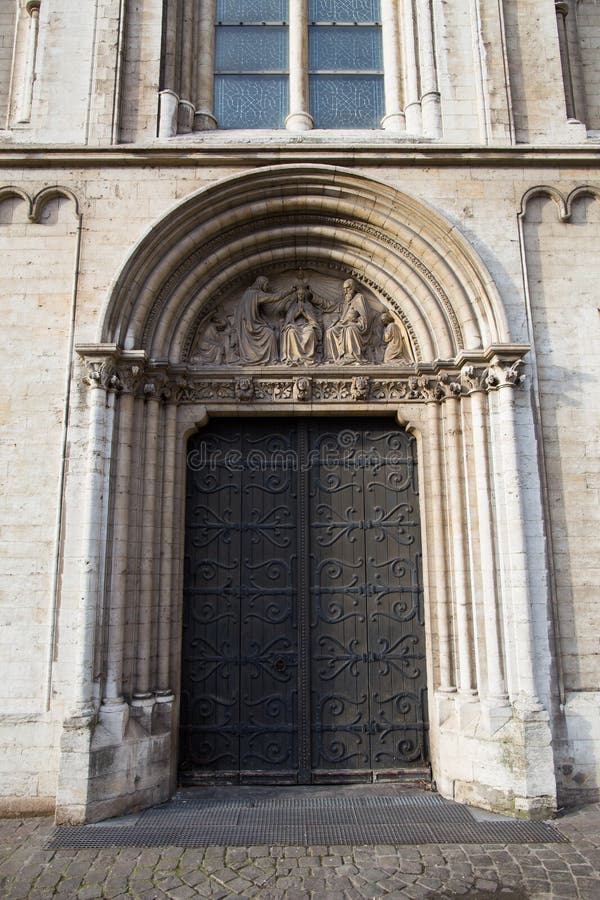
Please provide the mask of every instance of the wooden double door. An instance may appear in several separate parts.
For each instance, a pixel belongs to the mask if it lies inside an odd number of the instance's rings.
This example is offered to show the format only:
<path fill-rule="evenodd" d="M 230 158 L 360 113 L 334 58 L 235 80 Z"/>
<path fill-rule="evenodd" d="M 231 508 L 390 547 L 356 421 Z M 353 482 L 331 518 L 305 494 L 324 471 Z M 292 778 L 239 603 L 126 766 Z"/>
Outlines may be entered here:
<path fill-rule="evenodd" d="M 192 437 L 188 445 L 180 745 L 180 769 L 182 781 L 297 783 L 373 780 L 427 764 L 426 683 L 417 463 L 414 439 L 388 419 L 220 419 Z"/>

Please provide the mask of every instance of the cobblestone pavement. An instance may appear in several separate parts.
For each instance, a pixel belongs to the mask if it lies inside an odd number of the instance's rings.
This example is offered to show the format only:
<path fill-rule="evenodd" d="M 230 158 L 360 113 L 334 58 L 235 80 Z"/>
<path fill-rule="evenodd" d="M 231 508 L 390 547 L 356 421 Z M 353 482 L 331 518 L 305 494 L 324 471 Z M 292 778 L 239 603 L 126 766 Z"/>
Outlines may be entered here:
<path fill-rule="evenodd" d="M 233 898 L 318 898 L 322 900 L 341 900 L 345 898 L 484 898 L 500 896 L 509 900 L 552 898 L 600 899 L 600 803 L 563 814 L 555 823 L 570 842 L 562 844 L 480 845 L 443 844 L 380 846 L 297 846 L 213 847 L 192 850 L 169 846 L 148 849 L 126 848 L 45 851 L 43 847 L 53 827 L 50 819 L 0 820 L 0 898 L 21 898 L 130 898 L 185 900 L 194 897 Z"/>

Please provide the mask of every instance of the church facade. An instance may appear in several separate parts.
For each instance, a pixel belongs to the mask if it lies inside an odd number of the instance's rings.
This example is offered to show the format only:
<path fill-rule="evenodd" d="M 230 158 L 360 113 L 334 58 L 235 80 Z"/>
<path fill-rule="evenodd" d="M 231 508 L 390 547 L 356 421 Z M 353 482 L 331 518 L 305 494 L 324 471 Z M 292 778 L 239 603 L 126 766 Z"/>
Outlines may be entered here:
<path fill-rule="evenodd" d="M 600 797 L 599 513 L 598 383 L 600 195 L 600 8 L 594 0 L 521 2 L 406 0 L 80 0 L 6 0 L 0 11 L 0 199 L 2 366 L 0 637 L 0 814 L 55 813 L 58 823 L 94 821 L 167 800 L 181 784 L 305 784 L 392 780 L 429 786 L 456 800 L 529 817 L 551 816 L 558 806 Z"/>

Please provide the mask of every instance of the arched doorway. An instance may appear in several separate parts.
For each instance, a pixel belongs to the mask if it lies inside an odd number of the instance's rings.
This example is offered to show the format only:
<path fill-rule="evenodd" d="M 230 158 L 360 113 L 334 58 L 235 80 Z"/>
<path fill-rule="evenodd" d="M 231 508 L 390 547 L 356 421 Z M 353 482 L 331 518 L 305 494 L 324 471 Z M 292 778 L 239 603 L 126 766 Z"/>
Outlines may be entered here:
<path fill-rule="evenodd" d="M 422 566 L 415 439 L 389 419 L 218 419 L 189 439 L 188 447 L 180 740 L 180 776 L 185 784 L 212 782 L 308 783 L 373 780 L 411 775 L 414 779 L 428 777 L 426 677 Z"/>
<path fill-rule="evenodd" d="M 354 429 L 380 415 L 402 425 L 416 439 L 419 463 L 430 753 L 433 775 L 441 793 L 500 809 L 551 810 L 555 791 L 548 712 L 550 658 L 543 597 L 532 598 L 536 560 L 543 558 L 543 537 L 536 536 L 537 556 L 530 553 L 522 470 L 527 462 L 530 496 L 536 489 L 535 439 L 525 397 L 519 400 L 520 369 L 529 347 L 514 341 L 501 299 L 483 262 L 453 225 L 423 203 L 365 175 L 328 166 L 298 165 L 260 169 L 215 184 L 180 203 L 145 235 L 116 279 L 95 344 L 77 346 L 88 391 L 87 409 L 77 409 L 79 434 L 87 427 L 87 467 L 75 473 L 85 484 L 89 512 L 79 548 L 70 547 L 64 558 L 81 560 L 82 584 L 79 621 L 77 714 L 68 721 L 63 764 L 65 790 L 58 798 L 58 817 L 91 819 L 163 800 L 176 788 L 180 700 L 186 450 L 188 437 L 216 419 L 352 420 Z M 69 770 L 74 753 L 85 771 L 74 795 Z M 313 778 L 312 761 L 298 758 L 302 779 Z M 361 740 L 378 719 L 371 703 Z M 307 317 L 308 294 L 317 308 L 316 322 Z M 314 705 L 295 706 L 310 721 Z M 261 304 L 274 310 L 271 317 L 255 313 Z M 251 348 L 242 338 L 254 328 Z M 279 296 L 292 304 L 277 309 Z M 107 513 L 100 528 L 97 509 Z"/>

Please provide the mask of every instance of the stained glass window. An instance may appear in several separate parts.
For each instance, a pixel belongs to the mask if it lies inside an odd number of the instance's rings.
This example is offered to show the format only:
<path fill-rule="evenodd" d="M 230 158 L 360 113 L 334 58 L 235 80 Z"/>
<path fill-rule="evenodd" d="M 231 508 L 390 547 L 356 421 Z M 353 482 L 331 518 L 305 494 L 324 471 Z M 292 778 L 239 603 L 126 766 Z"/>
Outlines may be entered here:
<path fill-rule="evenodd" d="M 288 85 L 286 76 L 254 75 L 239 76 L 233 75 L 216 75 L 215 80 L 215 114 L 220 127 L 225 129 L 252 128 L 274 129 L 282 127 L 288 109 Z"/>
<path fill-rule="evenodd" d="M 376 22 L 380 19 L 379 0 L 309 0 L 308 9 L 309 22 Z"/>
<path fill-rule="evenodd" d="M 216 7 L 216 22 L 229 23 L 253 23 L 282 22 L 287 19 L 287 10 L 288 4 L 287 0 L 217 0 Z"/>
<path fill-rule="evenodd" d="M 344 75 L 322 75 L 310 76 L 310 96 L 311 110 L 316 128 L 353 129 L 378 128 L 384 112 L 383 99 L 383 81 L 379 76 L 357 76 L 346 74 Z"/>
<path fill-rule="evenodd" d="M 247 27 L 216 28 L 215 61 L 215 69 L 216 73 L 273 72 L 287 71 L 287 48 L 288 38 L 287 29 L 283 27 L 270 27 L 253 26 Z"/>
<path fill-rule="evenodd" d="M 377 128 L 384 113 L 383 62 L 381 28 L 377 23 L 379 8 L 378 0 L 309 0 L 309 21 L 320 23 L 308 27 L 309 53 L 310 110 L 316 128 Z"/>
<path fill-rule="evenodd" d="M 287 0 L 217 0 L 215 36 L 215 74 L 214 97 L 215 114 L 220 128 L 282 128 L 288 110 L 288 30 L 285 24 L 288 8 Z"/>
<path fill-rule="evenodd" d="M 384 113 L 383 66 L 379 0 L 292 0 L 306 3 L 308 29 L 310 113 L 317 128 L 377 128 Z M 220 128 L 283 128 L 288 109 L 288 19 L 289 11 L 288 0 L 216 0 L 215 41 L 215 79 L 214 96 L 215 114 Z"/>
<path fill-rule="evenodd" d="M 327 26 L 311 26 L 309 32 L 310 69 L 325 71 L 380 71 L 382 64 L 382 55 L 381 36 L 379 27 Z"/>

